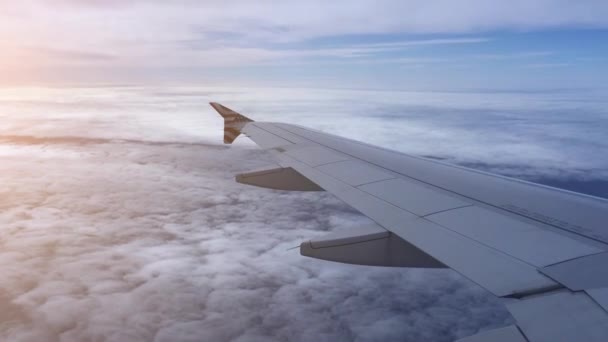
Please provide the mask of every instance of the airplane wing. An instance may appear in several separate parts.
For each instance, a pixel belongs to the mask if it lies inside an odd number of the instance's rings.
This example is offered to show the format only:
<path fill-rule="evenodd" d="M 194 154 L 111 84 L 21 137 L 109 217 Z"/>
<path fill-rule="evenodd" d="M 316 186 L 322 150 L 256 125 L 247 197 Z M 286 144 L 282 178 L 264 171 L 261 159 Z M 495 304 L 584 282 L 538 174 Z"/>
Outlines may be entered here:
<path fill-rule="evenodd" d="M 281 123 L 255 122 L 217 103 L 210 103 L 225 119 L 225 142 L 230 143 L 242 133 L 275 156 L 280 167 L 237 175 L 237 182 L 274 189 L 301 191 L 328 191 L 375 222 L 373 226 L 356 229 L 347 233 L 304 242 L 300 247 L 300 254 L 316 258 L 354 264 L 405 267 L 449 267 L 505 301 L 506 306 L 516 321 L 515 325 L 485 332 L 460 340 L 467 341 L 608 341 L 608 201 L 602 199 L 482 172 L 397 152 L 295 125 Z"/>

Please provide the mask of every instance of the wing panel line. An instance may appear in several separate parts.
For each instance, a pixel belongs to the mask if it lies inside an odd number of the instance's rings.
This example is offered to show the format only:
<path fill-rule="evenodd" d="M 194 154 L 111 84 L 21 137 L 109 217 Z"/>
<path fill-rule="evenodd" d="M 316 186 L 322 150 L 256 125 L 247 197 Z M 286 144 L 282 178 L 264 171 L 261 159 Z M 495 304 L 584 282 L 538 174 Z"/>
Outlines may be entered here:
<path fill-rule="evenodd" d="M 396 173 L 404 177 L 430 186 L 482 204 L 486 206 L 513 214 L 519 217 L 531 220 L 538 223 L 558 229 L 563 232 L 573 234 L 587 240 L 592 240 L 606 247 L 607 243 L 601 240 L 601 239 L 585 235 L 579 232 L 572 230 L 568 230 L 556 225 L 528 216 L 521 215 L 520 213 L 468 196 L 459 193 L 416 178 L 371 162 L 362 159 L 349 153 L 341 151 L 321 143 L 314 141 L 309 138 L 302 136 L 283 127 L 277 126 L 279 128 L 291 133 L 299 136 L 309 141 L 317 144 L 329 149 L 349 156 L 353 158 L 370 164 L 390 172 Z M 431 162 L 437 163 L 441 165 L 462 169 L 507 180 L 520 182 L 553 190 L 557 190 L 550 187 L 546 187 L 541 185 L 504 177 L 483 172 L 460 167 L 431 160 L 424 159 L 419 157 L 412 156 L 405 154 L 400 154 L 405 156 Z M 336 137 L 344 140 L 348 142 L 357 143 L 366 146 L 376 148 L 378 147 L 360 142 L 339 137 Z M 566 192 L 591 198 L 603 200 L 603 199 L 567 191 Z M 317 134 L 321 132 L 310 131 Z M 387 149 L 384 149 L 385 151 L 394 152 Z"/>
<path fill-rule="evenodd" d="M 406 210 L 396 206 L 380 198 L 349 185 L 340 180 L 325 174 L 313 167 L 308 166 L 296 160 L 289 156 L 283 156 L 291 160 L 292 167 L 299 169 L 304 175 L 318 182 L 318 178 L 310 174 L 310 171 L 319 173 L 337 183 L 343 188 L 350 189 L 350 191 L 358 191 L 365 195 L 380 201 L 386 206 L 413 216 L 448 233 L 453 234 L 464 239 L 474 245 L 480 246 L 501 256 L 526 266 L 537 271 L 537 266 L 532 265 L 525 261 L 508 254 L 503 251 L 479 241 L 473 239 L 459 232 L 420 217 Z M 392 225 L 398 226 L 397 222 L 389 225 L 387 222 L 381 222 L 373 215 L 362 213 L 380 226 L 392 232 L 426 252 L 428 249 L 424 248 L 413 242 L 407 237 L 397 233 Z M 542 276 L 547 279 L 547 284 L 537 288 L 525 289 L 521 289 L 508 294 L 498 295 L 499 297 L 516 296 L 520 293 L 526 293 L 532 291 L 546 291 L 547 288 L 553 288 L 560 285 L 556 283 L 548 277 Z M 332 193 L 350 206 L 360 211 L 357 206 L 344 199 L 343 191 L 337 191 Z M 479 284 L 479 281 L 475 280 L 456 268 L 457 272 L 474 282 Z M 450 266 L 449 262 L 441 261 Z M 537 275 L 542 275 L 539 271 Z M 481 285 L 486 289 L 488 287 Z M 299 167 L 297 164 L 301 164 Z M 429 254 L 435 257 L 433 254 Z"/>

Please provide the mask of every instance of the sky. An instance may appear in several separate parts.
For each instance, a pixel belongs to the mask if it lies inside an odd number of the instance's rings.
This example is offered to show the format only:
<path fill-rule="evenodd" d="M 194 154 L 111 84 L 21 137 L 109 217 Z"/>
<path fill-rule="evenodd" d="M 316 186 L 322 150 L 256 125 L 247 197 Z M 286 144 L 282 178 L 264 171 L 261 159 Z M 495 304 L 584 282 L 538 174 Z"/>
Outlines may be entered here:
<path fill-rule="evenodd" d="M 607 72 L 608 3 L 602 0 L 524 0 L 502 1 L 468 0 L 403 1 L 399 0 L 277 1 L 269 0 L 199 1 L 189 0 L 167 1 L 27 0 L 17 1 L 0 1 L 0 70 L 3 84 L 166 84 L 300 86 L 374 89 L 439 90 L 604 88 Z"/>

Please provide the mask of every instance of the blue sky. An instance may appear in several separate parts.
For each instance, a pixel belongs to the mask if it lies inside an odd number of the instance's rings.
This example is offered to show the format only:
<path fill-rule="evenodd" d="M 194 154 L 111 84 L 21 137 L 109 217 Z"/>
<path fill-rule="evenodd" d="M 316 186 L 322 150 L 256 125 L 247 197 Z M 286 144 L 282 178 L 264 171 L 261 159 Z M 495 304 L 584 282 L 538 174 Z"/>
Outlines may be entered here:
<path fill-rule="evenodd" d="M 293 47 L 315 50 L 328 49 L 361 49 L 360 53 L 352 56 L 326 56 L 309 58 L 292 63 L 282 62 L 259 66 L 249 66 L 238 71 L 268 80 L 290 79 L 297 83 L 312 84 L 321 79 L 333 85 L 342 83 L 346 86 L 358 87 L 387 88 L 394 87 L 409 89 L 507 89 L 511 90 L 588 88 L 603 87 L 608 72 L 608 44 L 602 44 L 608 37 L 608 31 L 595 29 L 561 29 L 536 32 L 492 32 L 476 35 L 366 35 L 338 36 L 304 42 Z"/>
<path fill-rule="evenodd" d="M 478 0 L 453 1 L 341 0 L 329 3 L 322 1 L 233 1 L 227 4 L 222 1 L 110 1 L 63 0 L 53 3 L 31 0 L 0 3 L 0 46 L 4 53 L 0 58 L 0 67 L 6 83 L 145 84 L 149 83 L 250 85 L 461 90 L 587 88 L 603 87 L 608 71 L 608 2 L 595 0 L 482 1 Z"/>

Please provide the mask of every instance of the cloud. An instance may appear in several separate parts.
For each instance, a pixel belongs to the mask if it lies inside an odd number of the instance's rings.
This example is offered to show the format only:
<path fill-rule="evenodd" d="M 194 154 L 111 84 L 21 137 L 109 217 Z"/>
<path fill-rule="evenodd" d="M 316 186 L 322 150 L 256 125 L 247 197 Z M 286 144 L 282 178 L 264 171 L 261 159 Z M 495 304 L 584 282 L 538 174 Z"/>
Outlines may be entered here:
<path fill-rule="evenodd" d="M 551 69 L 556 68 L 561 68 L 571 66 L 571 64 L 569 63 L 536 63 L 532 64 L 529 64 L 525 65 L 525 67 L 530 68 L 547 68 Z"/>
<path fill-rule="evenodd" d="M 463 66 L 469 66 L 466 62 L 475 61 L 495 61 L 518 60 L 533 60 L 544 57 L 553 55 L 555 52 L 547 51 L 529 51 L 527 52 L 491 54 L 466 54 L 448 57 L 408 57 L 386 58 L 371 56 L 367 59 L 358 59 L 351 62 L 352 63 L 366 64 L 370 65 L 377 64 L 391 64 L 414 65 L 419 65 L 434 64 L 438 65 L 448 63 L 453 67 L 459 63 Z M 468 43 L 466 39 L 462 41 L 456 38 L 454 44 L 463 44 Z M 480 40 L 476 42 L 485 42 L 489 40 Z M 469 44 L 475 41 L 468 41 Z M 346 63 L 343 60 L 339 63 Z M 451 44 L 446 41 L 445 44 Z M 534 65 L 541 65 L 539 64 L 531 64 Z M 392 44 L 388 44 L 390 47 Z M 382 46 L 383 44 L 378 44 Z"/>
<path fill-rule="evenodd" d="M 332 264 L 303 258 L 287 249 L 308 238 L 366 220 L 328 195 L 280 193 L 235 185 L 232 174 L 269 161 L 262 151 L 235 148 L 231 149 L 183 144 L 163 145 L 133 142 L 92 140 L 89 144 L 57 138 L 53 140 L 17 139 L 21 154 L 3 157 L 1 180 L 7 187 L 1 205 L 3 251 L 0 255 L 3 277 L 0 283 L 5 318 L 0 333 L 3 339 L 26 341 L 97 341 L 303 340 L 369 340 L 403 338 L 449 340 L 458 335 L 474 332 L 479 326 L 501 324 L 509 317 L 489 295 L 448 271 L 415 271 L 371 268 Z M 3 144 L 10 147 L 13 138 L 5 138 Z M 434 319 L 441 329 L 429 329 Z M 474 311 L 463 303 L 477 307 Z"/>
<path fill-rule="evenodd" d="M 608 5 L 603 1 L 592 0 L 575 2 L 563 0 L 515 1 L 510 2 L 469 0 L 456 3 L 452 1 L 398 1 L 392 0 L 370 1 L 271 1 L 178 1 L 174 2 L 154 1 L 76 1 L 66 0 L 50 3 L 28 0 L 20 2 L 1 2 L 6 14 L 0 13 L 0 46 L 10 57 L 25 46 L 44 47 L 50 43 L 53 50 L 69 52 L 64 61 L 67 65 L 75 59 L 88 61 L 90 67 L 108 63 L 109 58 L 85 58 L 90 57 L 112 56 L 112 65 L 117 73 L 118 68 L 146 68 L 248 66 L 272 62 L 297 61 L 303 58 L 334 57 L 350 58 L 385 50 L 439 45 L 479 43 L 486 39 L 477 36 L 498 31 L 518 31 L 572 28 L 608 28 Z M 433 39 L 414 41 L 409 40 L 384 42 L 371 46 L 351 46 L 322 50 L 310 43 L 339 37 L 392 35 L 400 36 L 414 34 L 433 34 Z M 25 59 L 3 58 L 3 64 L 7 70 L 22 69 L 22 73 L 31 72 L 24 64 L 31 69 L 53 66 L 57 63 L 34 54 Z M 81 69 L 71 73 L 83 73 Z"/>
<path fill-rule="evenodd" d="M 601 0 L 590 0 L 574 3 L 563 0 L 543 0 L 532 2 L 521 0 L 513 1 L 508 4 L 497 1 L 466 0 L 456 4 L 446 0 L 430 2 L 420 1 L 398 1 L 392 0 L 370 1 L 364 0 L 355 2 L 342 0 L 329 3 L 316 0 L 307 2 L 262 0 L 254 2 L 239 0 L 228 3 L 220 1 L 177 1 L 170 4 L 162 1 L 138 1 L 126 3 L 118 1 L 75 1 L 65 0 L 44 6 L 56 8 L 58 3 L 63 4 L 63 11 L 76 10 L 94 11 L 101 9 L 128 11 L 150 14 L 165 13 L 170 16 L 177 13 L 186 14 L 185 20 L 189 20 L 197 16 L 207 25 L 224 28 L 215 32 L 236 32 L 249 35 L 274 33 L 276 39 L 290 39 L 301 36 L 393 32 L 397 31 L 413 33 L 464 33 L 504 29 L 537 29 L 569 26 L 605 27 L 607 23 L 604 15 L 608 7 Z M 307 15 L 314 12 L 315 16 Z"/>
<path fill-rule="evenodd" d="M 374 57 L 381 53 L 398 51 L 415 47 L 430 46 L 472 44 L 484 43 L 491 40 L 487 38 L 452 38 L 448 39 L 429 39 L 403 40 L 398 42 L 386 43 L 360 44 L 354 44 L 329 48 L 311 48 L 305 49 L 285 48 L 281 49 L 259 48 L 242 47 L 238 48 L 229 48 L 223 47 L 219 49 L 215 46 L 206 44 L 202 44 L 198 41 L 186 41 L 181 43 L 195 50 L 204 52 L 204 59 L 198 61 L 203 65 L 210 65 L 214 63 L 218 65 L 228 65 L 232 63 L 238 65 L 243 63 L 243 60 L 247 60 L 250 65 L 257 63 L 270 62 L 274 63 L 279 60 L 283 59 L 287 59 L 292 62 L 295 59 L 302 59 L 314 57 L 323 57 L 336 58 L 333 60 L 341 63 L 348 62 L 344 59 L 355 59 L 355 62 L 360 61 L 366 61 L 357 58 L 370 57 Z"/>
<path fill-rule="evenodd" d="M 234 183 L 234 174 L 274 163 L 267 154 L 241 138 L 234 147 L 220 146 L 222 122 L 206 103 L 213 98 L 256 119 L 294 122 L 415 154 L 422 154 L 479 168 L 527 178 L 550 180 L 581 191 L 606 187 L 606 161 L 593 156 L 605 149 L 604 108 L 601 94 L 571 92 L 551 93 L 439 93 L 209 87 L 111 87 L 105 88 L 7 88 L 0 95 L 0 181 L 3 185 L 0 201 L 0 265 L 3 276 L 0 280 L 0 339 L 31 341 L 176 341 L 225 340 L 248 341 L 423 340 L 446 341 L 512 322 L 499 301 L 450 270 L 391 269 L 343 265 L 301 257 L 293 247 L 305 240 L 368 222 L 365 218 L 326 193 L 294 193 L 265 190 Z"/>
<path fill-rule="evenodd" d="M 50 48 L 38 47 L 34 48 L 25 49 L 29 52 L 35 54 L 40 55 L 46 58 L 52 58 L 64 60 L 75 61 L 73 60 L 82 61 L 89 61 L 96 62 L 111 61 L 116 59 L 116 56 L 110 54 L 95 52 L 86 51 L 70 50 L 58 50 Z"/>

